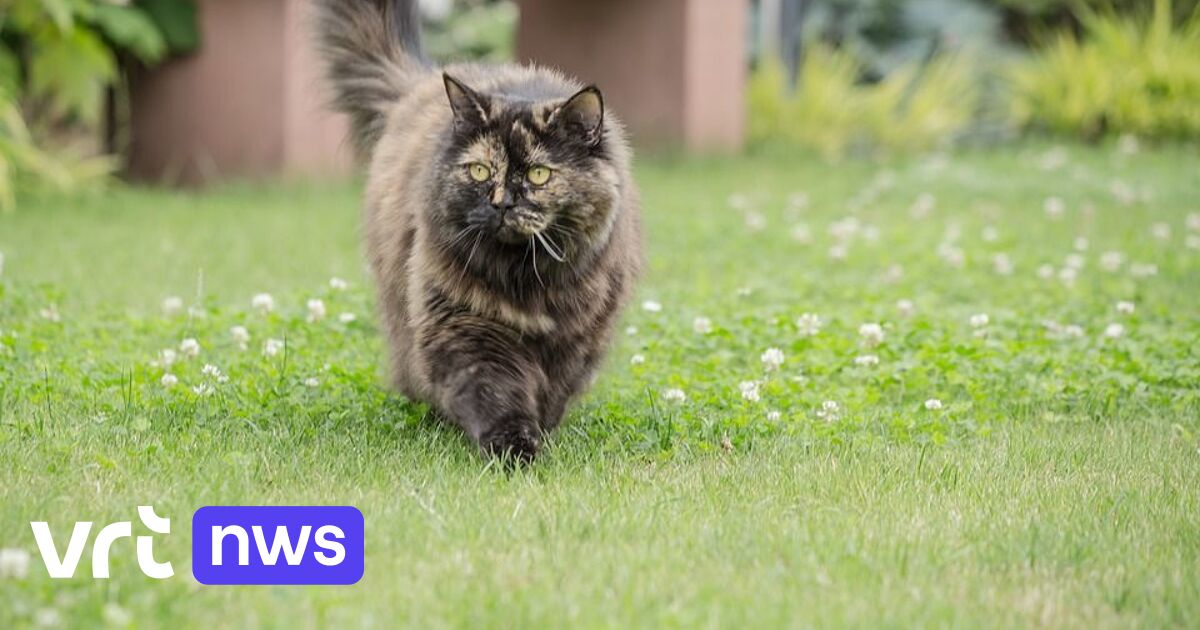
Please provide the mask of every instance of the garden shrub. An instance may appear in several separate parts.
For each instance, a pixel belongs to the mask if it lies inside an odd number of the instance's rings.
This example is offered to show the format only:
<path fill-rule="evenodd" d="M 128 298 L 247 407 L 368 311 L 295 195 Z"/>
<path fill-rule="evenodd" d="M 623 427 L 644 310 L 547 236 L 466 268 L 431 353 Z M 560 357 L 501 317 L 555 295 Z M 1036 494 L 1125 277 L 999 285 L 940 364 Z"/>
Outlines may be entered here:
<path fill-rule="evenodd" d="M 1012 73 L 1015 117 L 1024 125 L 1094 139 L 1107 135 L 1129 133 L 1152 138 L 1200 138 L 1200 18 L 1194 16 L 1178 26 L 1174 24 L 1170 0 L 1156 0 L 1150 14 L 1122 16 L 1111 11 L 1082 13 L 1083 37 L 1062 31 L 1040 48 L 1032 59 L 1017 66 Z"/>
<path fill-rule="evenodd" d="M 5 0 L 0 3 L 0 211 L 15 206 L 16 191 L 21 185 L 73 188 L 102 180 L 115 163 L 107 158 L 81 158 L 46 149 L 46 139 L 54 131 L 67 127 L 97 130 L 102 123 L 106 93 L 120 82 L 122 61 L 153 65 L 170 53 L 186 52 L 196 45 L 195 7 L 192 0 L 143 0 L 121 3 L 98 0 Z"/>
<path fill-rule="evenodd" d="M 780 64 L 767 59 L 752 76 L 749 89 L 750 139 L 758 143 L 784 142 L 811 149 L 828 159 L 836 159 L 851 151 L 891 151 L 924 150 L 950 142 L 972 123 L 978 104 L 979 90 L 968 61 L 964 56 L 938 55 L 925 64 L 906 64 L 876 83 L 860 83 L 862 67 L 851 53 L 814 43 L 806 48 L 794 90 L 789 90 Z"/>

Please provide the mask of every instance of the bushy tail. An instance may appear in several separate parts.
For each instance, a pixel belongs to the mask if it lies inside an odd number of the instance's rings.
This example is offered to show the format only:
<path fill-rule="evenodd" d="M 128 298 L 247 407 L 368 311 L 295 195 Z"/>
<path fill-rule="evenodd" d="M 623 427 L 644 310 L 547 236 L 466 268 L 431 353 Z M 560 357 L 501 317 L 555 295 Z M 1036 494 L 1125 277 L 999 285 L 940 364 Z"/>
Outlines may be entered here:
<path fill-rule="evenodd" d="M 423 55 L 420 42 L 420 21 L 417 0 L 314 0 L 316 5 L 316 28 L 329 79 L 334 91 L 334 107 L 350 116 L 352 141 L 360 156 L 368 156 L 382 133 L 387 112 L 396 101 L 402 98 L 419 75 L 428 71 L 428 64 Z"/>

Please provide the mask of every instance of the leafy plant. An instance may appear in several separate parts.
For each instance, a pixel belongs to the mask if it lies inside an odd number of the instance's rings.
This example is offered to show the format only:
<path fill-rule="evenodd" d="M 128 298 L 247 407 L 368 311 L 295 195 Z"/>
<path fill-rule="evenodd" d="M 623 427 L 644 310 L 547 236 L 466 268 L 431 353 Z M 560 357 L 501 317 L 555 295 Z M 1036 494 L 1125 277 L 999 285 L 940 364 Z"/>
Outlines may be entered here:
<path fill-rule="evenodd" d="M 926 64 L 905 64 L 877 83 L 860 83 L 863 67 L 851 53 L 815 43 L 807 47 L 794 91 L 789 93 L 781 64 L 768 60 L 752 76 L 749 89 L 750 133 L 752 141 L 763 143 L 780 141 L 812 149 L 829 159 L 835 159 L 854 149 L 898 151 L 927 149 L 950 141 L 973 121 L 978 102 L 979 91 L 966 56 L 936 56 Z"/>
<path fill-rule="evenodd" d="M 1090 138 L 1126 133 L 1159 138 L 1200 138 L 1200 37 L 1200 17 L 1194 16 L 1178 27 L 1174 25 L 1170 0 L 1157 0 L 1149 15 L 1121 16 L 1111 11 L 1083 13 L 1084 37 L 1062 32 L 1040 49 L 1034 58 L 1012 70 L 1015 117 L 1025 125 Z"/>
<path fill-rule="evenodd" d="M 15 206 L 15 191 L 20 181 L 70 189 L 101 178 L 112 168 L 113 160 L 60 157 L 43 148 L 50 131 L 65 125 L 95 130 L 101 123 L 106 93 L 119 83 L 121 62 L 126 59 L 149 65 L 160 62 L 167 54 L 187 51 L 197 43 L 193 0 L 141 0 L 130 4 L 95 0 L 7 0 L 0 8 L 0 210 Z"/>

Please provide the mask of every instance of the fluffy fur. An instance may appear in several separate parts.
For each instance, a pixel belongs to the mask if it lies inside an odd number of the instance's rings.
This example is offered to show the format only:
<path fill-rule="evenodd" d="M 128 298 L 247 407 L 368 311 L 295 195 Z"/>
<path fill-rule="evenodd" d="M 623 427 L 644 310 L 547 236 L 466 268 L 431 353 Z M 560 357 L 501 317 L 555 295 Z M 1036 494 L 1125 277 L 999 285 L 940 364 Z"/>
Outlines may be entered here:
<path fill-rule="evenodd" d="M 536 455 L 544 435 L 559 424 L 569 404 L 590 384 L 603 357 L 619 313 L 628 298 L 640 266 L 640 220 L 637 194 L 630 173 L 630 154 L 620 124 L 604 109 L 601 92 L 542 68 L 513 65 L 450 65 L 440 72 L 421 57 L 414 0 L 317 0 L 318 30 L 338 108 L 350 116 L 354 145 L 370 168 L 365 200 L 367 250 L 378 285 L 379 306 L 389 340 L 395 385 L 408 397 L 427 402 L 489 452 L 528 461 Z"/>

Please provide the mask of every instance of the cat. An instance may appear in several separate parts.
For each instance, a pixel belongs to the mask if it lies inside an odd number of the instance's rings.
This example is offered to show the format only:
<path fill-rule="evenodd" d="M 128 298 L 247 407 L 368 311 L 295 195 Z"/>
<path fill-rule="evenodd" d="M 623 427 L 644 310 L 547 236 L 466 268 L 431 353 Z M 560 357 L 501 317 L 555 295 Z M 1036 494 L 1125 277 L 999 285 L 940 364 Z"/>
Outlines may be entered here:
<path fill-rule="evenodd" d="M 349 116 L 353 147 L 369 168 L 365 196 L 365 242 L 389 346 L 394 384 L 404 396 L 427 403 L 444 419 L 460 427 L 485 453 L 523 463 L 535 459 L 547 434 L 559 425 L 568 407 L 593 381 L 642 267 L 640 201 L 631 173 L 631 152 L 621 125 L 605 108 L 602 93 L 546 68 L 513 64 L 451 64 L 439 70 L 426 60 L 421 50 L 418 8 L 414 0 L 314 0 L 320 51 L 326 62 L 336 108 Z"/>

